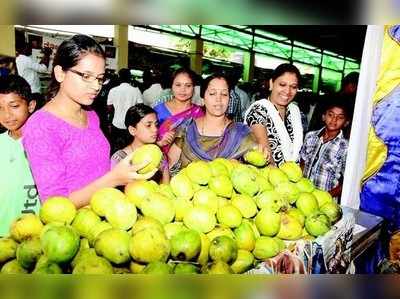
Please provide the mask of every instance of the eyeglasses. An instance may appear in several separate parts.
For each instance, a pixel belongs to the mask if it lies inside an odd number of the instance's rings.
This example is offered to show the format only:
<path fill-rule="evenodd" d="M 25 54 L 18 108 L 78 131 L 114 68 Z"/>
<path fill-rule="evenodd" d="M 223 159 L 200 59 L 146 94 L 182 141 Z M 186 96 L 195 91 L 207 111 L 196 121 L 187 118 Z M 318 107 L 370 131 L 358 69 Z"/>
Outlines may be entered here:
<path fill-rule="evenodd" d="M 82 80 L 88 83 L 92 83 L 97 80 L 97 81 L 100 85 L 104 85 L 108 83 L 110 80 L 109 78 L 105 78 L 104 75 L 100 75 L 97 77 L 87 73 L 83 73 L 76 70 L 71 69 L 67 70 L 78 75 L 82 78 Z"/>

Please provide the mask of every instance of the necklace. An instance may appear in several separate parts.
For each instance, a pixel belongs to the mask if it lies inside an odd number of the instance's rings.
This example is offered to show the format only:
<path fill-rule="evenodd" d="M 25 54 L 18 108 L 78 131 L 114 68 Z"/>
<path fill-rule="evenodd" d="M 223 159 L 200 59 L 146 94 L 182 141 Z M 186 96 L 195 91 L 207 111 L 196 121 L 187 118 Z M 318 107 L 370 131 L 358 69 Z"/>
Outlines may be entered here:
<path fill-rule="evenodd" d="M 270 98 L 267 99 L 273 104 L 273 105 L 276 110 L 277 110 L 280 117 L 284 122 L 286 115 L 286 108 L 280 109 L 270 100 Z"/>
<path fill-rule="evenodd" d="M 175 114 L 179 113 L 188 109 L 192 106 L 191 102 L 186 103 L 186 105 L 180 105 L 180 103 L 178 103 L 178 100 L 172 99 L 171 101 L 167 102 L 169 105 L 170 111 L 174 113 Z"/>
<path fill-rule="evenodd" d="M 225 130 L 227 123 L 227 119 L 224 117 L 222 129 L 219 131 L 218 135 L 211 134 L 213 135 L 210 135 L 214 137 L 218 137 L 222 136 Z M 204 137 L 205 135 L 205 120 L 203 117 L 201 120 L 201 133 Z"/>

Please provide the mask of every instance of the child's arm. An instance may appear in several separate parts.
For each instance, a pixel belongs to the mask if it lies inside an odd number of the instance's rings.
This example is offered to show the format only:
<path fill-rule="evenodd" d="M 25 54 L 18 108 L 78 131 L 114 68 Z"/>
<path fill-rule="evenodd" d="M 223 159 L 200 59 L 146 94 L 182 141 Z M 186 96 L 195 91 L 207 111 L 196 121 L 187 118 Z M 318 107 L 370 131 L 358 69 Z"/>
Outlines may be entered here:
<path fill-rule="evenodd" d="M 331 195 L 333 197 L 335 197 L 340 198 L 342 190 L 343 180 L 343 176 L 341 176 L 341 179 L 340 177 L 339 182 L 337 186 L 336 186 L 332 189 L 328 191 Z"/>
<path fill-rule="evenodd" d="M 311 136 L 308 132 L 305 136 L 303 144 L 300 151 L 300 166 L 304 174 L 304 170 L 306 163 L 306 162 L 311 163 L 313 162 L 308 161 L 312 156 L 310 154 L 308 149 L 311 148 L 310 144 L 309 144 L 311 141 L 310 135 Z"/>
<path fill-rule="evenodd" d="M 174 142 L 171 147 L 168 153 L 168 158 L 169 166 L 170 168 L 174 166 L 179 160 L 182 152 L 181 148 L 179 148 Z"/>
<path fill-rule="evenodd" d="M 301 157 L 300 162 L 300 166 L 303 172 L 304 172 L 305 162 Z"/>
<path fill-rule="evenodd" d="M 346 142 L 346 146 L 341 148 L 339 156 L 342 157 L 340 165 L 340 168 L 341 176 L 339 180 L 338 185 L 329 191 L 333 198 L 334 197 L 340 198 L 342 191 L 343 181 L 344 177 L 344 173 L 346 164 L 347 150 L 347 144 Z"/>
<path fill-rule="evenodd" d="M 171 169 L 180 159 L 182 152 L 182 148 L 183 148 L 186 131 L 185 129 L 178 129 L 175 133 L 173 142 L 171 145 L 167 154 L 168 159 L 169 169 Z"/>
<path fill-rule="evenodd" d="M 165 167 L 162 171 L 162 176 L 161 183 L 166 184 L 168 184 L 170 182 L 170 178 L 169 167 Z"/>
<path fill-rule="evenodd" d="M 157 145 L 160 147 L 164 147 L 164 146 L 172 144 L 172 143 L 174 140 L 176 131 L 175 130 L 171 130 L 165 134 L 164 135 L 158 142 L 157 140 Z"/>
<path fill-rule="evenodd" d="M 163 153 L 163 158 L 161 162 L 160 170 L 161 174 L 161 181 L 160 183 L 164 184 L 168 184 L 170 180 L 170 176 L 169 167 L 168 158 Z"/>
<path fill-rule="evenodd" d="M 342 183 L 339 183 L 338 185 L 329 191 L 328 192 L 332 195 L 330 196 L 335 197 L 340 198 L 342 190 Z"/>

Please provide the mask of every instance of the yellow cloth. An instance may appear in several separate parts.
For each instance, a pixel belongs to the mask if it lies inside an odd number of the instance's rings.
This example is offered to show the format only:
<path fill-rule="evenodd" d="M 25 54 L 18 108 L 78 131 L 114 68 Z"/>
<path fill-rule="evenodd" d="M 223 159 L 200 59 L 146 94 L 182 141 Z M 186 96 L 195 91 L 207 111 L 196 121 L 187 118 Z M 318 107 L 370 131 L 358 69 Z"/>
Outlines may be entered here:
<path fill-rule="evenodd" d="M 391 26 L 385 26 L 384 41 L 382 51 L 382 57 L 380 69 L 378 76 L 376 90 L 373 99 L 374 107 L 387 95 L 392 92 L 394 88 L 400 84 L 400 61 L 399 57 L 400 51 L 400 46 L 397 41 L 393 40 L 388 31 Z M 366 166 L 362 182 L 366 181 L 372 176 L 379 171 L 386 160 L 387 156 L 387 146 L 377 137 L 373 128 L 369 128 L 368 145 Z"/>

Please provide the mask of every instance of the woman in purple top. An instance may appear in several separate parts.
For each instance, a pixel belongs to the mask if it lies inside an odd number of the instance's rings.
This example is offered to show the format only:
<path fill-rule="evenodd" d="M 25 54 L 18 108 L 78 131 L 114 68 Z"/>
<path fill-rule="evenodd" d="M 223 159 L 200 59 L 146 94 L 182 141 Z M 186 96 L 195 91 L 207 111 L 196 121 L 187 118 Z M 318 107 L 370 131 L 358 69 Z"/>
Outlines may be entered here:
<path fill-rule="evenodd" d="M 98 116 L 89 107 L 93 102 L 105 81 L 105 62 L 104 53 L 100 45 L 90 37 L 82 35 L 77 35 L 59 45 L 53 64 L 52 81 L 49 88 L 49 95 L 50 101 L 41 109 L 32 115 L 23 130 L 23 142 L 37 187 L 42 201 L 52 196 L 67 196 L 78 208 L 87 205 L 94 192 L 104 187 L 114 187 L 126 184 L 136 179 L 146 179 L 152 176 L 156 170 L 144 176 L 136 172 L 146 165 L 130 165 L 131 155 L 127 157 L 110 170 L 110 147 L 108 142 L 100 129 Z"/>

